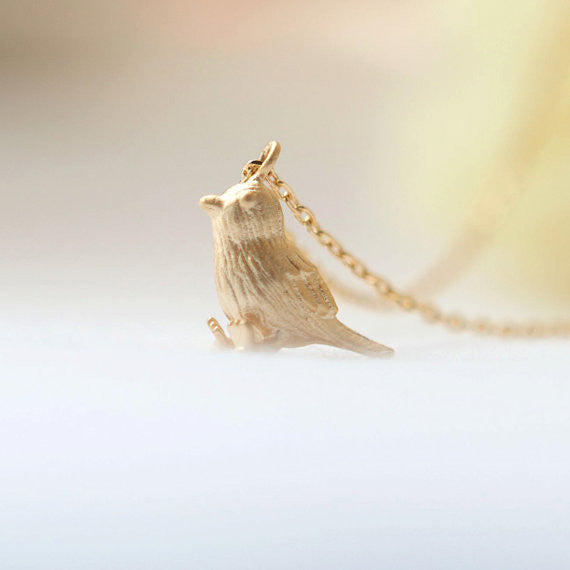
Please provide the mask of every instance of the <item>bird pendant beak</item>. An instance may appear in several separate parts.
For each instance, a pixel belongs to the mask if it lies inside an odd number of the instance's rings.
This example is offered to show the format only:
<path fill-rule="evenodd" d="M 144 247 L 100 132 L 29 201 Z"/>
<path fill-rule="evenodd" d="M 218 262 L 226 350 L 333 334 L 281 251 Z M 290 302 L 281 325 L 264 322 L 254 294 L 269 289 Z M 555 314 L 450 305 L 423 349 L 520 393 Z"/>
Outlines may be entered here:
<path fill-rule="evenodd" d="M 212 195 L 208 195 L 203 197 L 199 200 L 199 206 L 210 215 L 214 215 L 222 208 L 223 204 L 222 198 L 220 196 Z"/>

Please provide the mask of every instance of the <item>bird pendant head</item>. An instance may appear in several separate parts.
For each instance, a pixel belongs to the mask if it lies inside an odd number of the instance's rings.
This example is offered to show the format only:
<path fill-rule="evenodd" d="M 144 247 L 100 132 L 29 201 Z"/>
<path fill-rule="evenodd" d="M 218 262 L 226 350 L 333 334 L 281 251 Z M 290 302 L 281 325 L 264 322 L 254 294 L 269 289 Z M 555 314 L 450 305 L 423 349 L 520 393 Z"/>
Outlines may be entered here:
<path fill-rule="evenodd" d="M 232 186 L 221 195 L 208 195 L 201 198 L 199 202 L 200 207 L 208 213 L 212 219 L 215 233 L 219 233 L 228 237 L 235 241 L 265 238 L 269 239 L 284 236 L 284 224 L 283 215 L 278 196 L 274 190 L 267 187 L 259 178 L 255 177 L 248 181 Z"/>
<path fill-rule="evenodd" d="M 231 187 L 221 195 L 208 195 L 201 198 L 199 204 L 212 218 L 215 239 L 222 239 L 227 238 L 234 242 L 246 241 L 262 239 L 273 239 L 285 236 L 283 213 L 280 204 L 279 196 L 276 191 L 266 185 L 264 181 L 273 168 L 280 153 L 280 144 L 273 140 L 265 147 L 258 160 L 251 161 L 244 167 L 241 183 Z"/>

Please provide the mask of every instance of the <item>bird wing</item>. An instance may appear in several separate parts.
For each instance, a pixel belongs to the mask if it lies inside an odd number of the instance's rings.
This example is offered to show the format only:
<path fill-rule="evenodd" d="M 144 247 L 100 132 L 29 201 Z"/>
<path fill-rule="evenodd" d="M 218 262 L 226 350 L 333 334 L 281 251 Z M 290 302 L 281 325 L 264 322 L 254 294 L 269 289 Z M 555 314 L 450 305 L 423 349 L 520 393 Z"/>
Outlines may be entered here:
<path fill-rule="evenodd" d="M 297 247 L 293 246 L 288 248 L 284 261 L 284 279 L 296 301 L 297 308 L 301 308 L 309 316 L 316 315 L 323 318 L 332 318 L 337 314 L 338 308 L 331 292 L 315 265 L 303 256 Z"/>

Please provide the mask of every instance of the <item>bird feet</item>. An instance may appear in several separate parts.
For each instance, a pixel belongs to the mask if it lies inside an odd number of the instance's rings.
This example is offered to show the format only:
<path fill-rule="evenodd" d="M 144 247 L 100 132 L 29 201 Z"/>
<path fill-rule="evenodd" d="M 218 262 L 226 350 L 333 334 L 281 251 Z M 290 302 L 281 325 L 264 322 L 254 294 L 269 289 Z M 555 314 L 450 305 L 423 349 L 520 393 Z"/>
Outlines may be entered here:
<path fill-rule="evenodd" d="M 217 320 L 213 317 L 207 320 L 208 326 L 216 339 L 216 343 L 222 348 L 226 349 L 233 348 L 237 350 L 250 350 L 258 347 L 260 341 L 259 334 L 255 327 L 250 323 L 242 319 L 231 320 L 228 324 L 228 329 L 229 337 L 225 334 L 223 329 Z"/>
<path fill-rule="evenodd" d="M 219 323 L 215 318 L 212 317 L 208 319 L 207 324 L 209 328 L 214 336 L 216 340 L 216 345 L 221 348 L 225 349 L 229 349 L 234 347 L 234 345 L 230 338 L 227 337 L 223 329 Z"/>
<path fill-rule="evenodd" d="M 212 317 L 206 322 L 216 340 L 216 345 L 220 348 L 225 349 L 229 349 L 233 348 L 240 351 L 245 350 L 265 350 L 274 351 L 280 347 L 275 343 L 276 339 L 275 335 L 264 335 L 258 326 L 245 319 L 235 319 L 229 322 L 227 328 L 229 336 L 226 335 L 222 327 L 216 319 Z"/>

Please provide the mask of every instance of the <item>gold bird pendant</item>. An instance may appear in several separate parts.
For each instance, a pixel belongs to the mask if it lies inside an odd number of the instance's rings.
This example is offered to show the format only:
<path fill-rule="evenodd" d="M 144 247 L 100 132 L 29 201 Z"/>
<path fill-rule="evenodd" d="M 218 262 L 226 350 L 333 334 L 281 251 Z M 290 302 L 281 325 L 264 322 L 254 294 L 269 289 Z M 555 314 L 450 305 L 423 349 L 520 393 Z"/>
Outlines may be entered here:
<path fill-rule="evenodd" d="M 259 160 L 249 162 L 244 169 L 241 182 L 231 187 L 220 195 L 208 195 L 201 198 L 198 205 L 210 215 L 212 220 L 214 243 L 215 281 L 219 301 L 228 321 L 228 337 L 216 319 L 210 317 L 208 325 L 220 346 L 242 350 L 266 349 L 275 350 L 286 347 L 298 347 L 313 344 L 324 344 L 376 357 L 392 355 L 393 349 L 370 340 L 341 323 L 336 317 L 338 308 L 329 288 L 316 267 L 293 242 L 286 232 L 283 213 L 278 193 L 266 184 L 266 177 L 271 172 L 280 152 L 280 145 L 273 141 L 264 150 Z"/>

